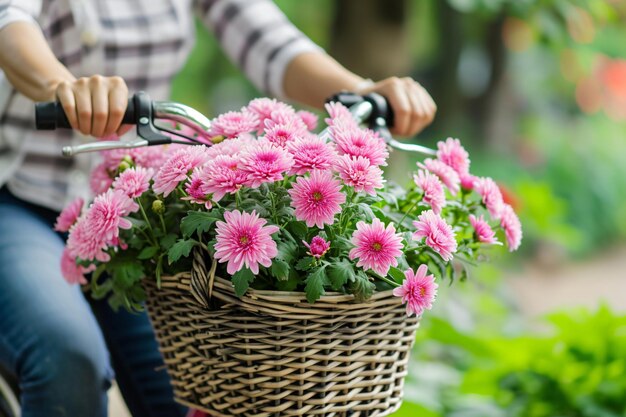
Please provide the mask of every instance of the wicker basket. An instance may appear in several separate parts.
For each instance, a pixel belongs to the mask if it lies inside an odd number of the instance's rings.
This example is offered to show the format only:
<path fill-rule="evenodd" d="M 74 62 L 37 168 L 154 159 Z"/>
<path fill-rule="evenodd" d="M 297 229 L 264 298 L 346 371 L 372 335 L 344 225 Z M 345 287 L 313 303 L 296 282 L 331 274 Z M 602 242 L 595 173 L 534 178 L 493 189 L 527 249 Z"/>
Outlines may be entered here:
<path fill-rule="evenodd" d="M 307 303 L 303 293 L 249 290 L 243 299 L 236 298 L 230 281 L 215 277 L 215 265 L 207 272 L 202 253 L 194 253 L 194 266 L 192 272 L 162 278 L 161 288 L 157 290 L 155 282 L 146 279 L 145 287 L 148 295 L 147 306 L 174 389 L 177 402 L 204 411 L 215 417 L 257 417 L 318 416 L 329 417 L 386 416 L 399 409 L 409 354 L 414 342 L 418 321 L 415 317 L 408 318 L 398 298 L 389 291 L 377 293 L 366 303 L 355 303 L 352 296 L 334 293 L 326 295 L 314 304 Z"/>

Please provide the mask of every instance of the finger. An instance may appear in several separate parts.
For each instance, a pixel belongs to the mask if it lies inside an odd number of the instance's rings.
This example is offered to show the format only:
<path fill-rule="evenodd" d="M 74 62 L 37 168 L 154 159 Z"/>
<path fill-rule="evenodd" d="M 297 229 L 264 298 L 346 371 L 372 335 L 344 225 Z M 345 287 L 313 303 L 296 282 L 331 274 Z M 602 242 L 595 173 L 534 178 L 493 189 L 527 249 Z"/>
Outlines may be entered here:
<path fill-rule="evenodd" d="M 428 109 L 432 116 L 432 118 L 434 118 L 437 108 L 436 104 L 431 96 L 426 89 L 424 89 L 421 85 L 417 84 L 422 92 L 422 97 L 426 103 Z"/>
<path fill-rule="evenodd" d="M 65 82 L 61 82 L 58 86 L 56 92 L 56 99 L 60 102 L 72 129 L 78 129 L 78 121 L 76 107 L 76 103 L 73 91 L 69 83 Z"/>
<path fill-rule="evenodd" d="M 85 135 L 90 135 L 91 131 L 92 117 L 92 110 L 91 93 L 89 89 L 87 79 L 83 78 L 77 80 L 73 88 L 76 105 L 76 111 L 78 119 L 78 130 Z"/>
<path fill-rule="evenodd" d="M 90 77 L 90 85 L 92 109 L 92 119 L 91 134 L 95 137 L 102 137 L 107 124 L 109 107 L 108 96 L 108 89 L 104 79 L 99 76 Z"/>
<path fill-rule="evenodd" d="M 134 127 L 134 125 L 126 124 L 122 124 L 118 130 L 116 131 L 116 135 L 118 136 L 122 136 L 129 131 Z"/>
<path fill-rule="evenodd" d="M 398 79 L 394 79 L 388 88 L 387 98 L 394 112 L 394 125 L 391 131 L 395 134 L 404 135 L 408 128 L 410 121 L 410 103 L 403 83 Z"/>
<path fill-rule="evenodd" d="M 112 78 L 111 83 L 108 100 L 109 102 L 108 121 L 103 134 L 107 136 L 112 134 L 121 129 L 121 123 L 125 114 L 128 102 L 128 90 L 123 80 L 115 78 Z"/>
<path fill-rule="evenodd" d="M 421 93 L 416 83 L 411 79 L 406 81 L 407 87 L 408 97 L 410 101 L 412 110 L 410 122 L 407 135 L 412 136 L 422 130 L 426 122 L 428 111 L 426 105 L 421 98 Z"/>

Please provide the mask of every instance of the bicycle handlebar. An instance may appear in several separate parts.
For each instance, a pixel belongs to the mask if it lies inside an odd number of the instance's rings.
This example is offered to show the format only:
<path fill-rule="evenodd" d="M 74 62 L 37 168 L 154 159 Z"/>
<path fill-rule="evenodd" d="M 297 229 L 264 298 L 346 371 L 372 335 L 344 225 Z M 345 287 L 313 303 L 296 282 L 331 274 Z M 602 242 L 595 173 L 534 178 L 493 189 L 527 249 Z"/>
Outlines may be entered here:
<path fill-rule="evenodd" d="M 35 124 L 37 130 L 54 130 L 58 128 L 62 128 L 71 129 L 70 123 L 64 110 L 60 102 L 56 101 L 57 102 L 44 102 L 35 104 Z M 135 114 L 134 97 L 129 98 L 127 108 L 122 120 L 122 124 L 135 124 Z"/>
<path fill-rule="evenodd" d="M 177 142 L 163 132 L 180 136 L 188 141 L 183 143 L 195 142 L 201 144 L 210 145 L 213 141 L 209 133 L 211 125 L 210 120 L 194 109 L 179 103 L 163 101 L 152 101 L 146 93 L 138 92 L 130 98 L 122 123 L 136 125 L 138 138 L 132 141 L 102 141 L 63 148 L 63 156 L 71 156 L 78 153 L 121 148 L 132 148 Z M 388 144 L 393 148 L 430 155 L 435 154 L 433 150 L 419 145 L 402 143 L 394 140 L 386 126 L 392 126 L 393 120 L 393 112 L 386 99 L 376 93 L 372 93 L 362 96 L 351 93 L 340 93 L 331 97 L 327 101 L 338 101 L 348 107 L 354 118 L 360 123 L 367 123 L 371 129 L 377 130 Z M 36 121 L 36 128 L 40 130 L 53 130 L 59 128 L 71 128 L 69 122 L 62 106 L 59 102 L 36 103 L 35 109 Z M 165 119 L 190 127 L 197 135 L 206 139 L 201 141 L 155 125 L 154 119 Z"/>

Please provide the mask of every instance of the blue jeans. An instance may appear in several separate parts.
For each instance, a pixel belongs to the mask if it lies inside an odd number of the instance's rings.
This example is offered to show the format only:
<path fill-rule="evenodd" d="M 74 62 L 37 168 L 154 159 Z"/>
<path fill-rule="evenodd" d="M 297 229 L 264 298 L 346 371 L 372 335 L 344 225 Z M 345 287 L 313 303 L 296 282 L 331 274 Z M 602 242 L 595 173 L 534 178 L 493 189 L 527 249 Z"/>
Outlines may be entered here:
<path fill-rule="evenodd" d="M 60 274 L 60 259 L 64 241 L 51 229 L 57 213 L 25 202 L 14 197 L 5 189 L 0 189 L 0 364 L 18 377 L 24 417 L 107 417 L 107 392 L 115 371 L 116 379 L 133 416 L 149 417 L 158 416 L 169 417 L 184 416 L 186 410 L 174 402 L 168 375 L 164 369 L 151 326 L 146 314 L 133 314 L 123 311 L 113 312 L 105 302 L 86 299 L 79 287 L 67 285 Z"/>

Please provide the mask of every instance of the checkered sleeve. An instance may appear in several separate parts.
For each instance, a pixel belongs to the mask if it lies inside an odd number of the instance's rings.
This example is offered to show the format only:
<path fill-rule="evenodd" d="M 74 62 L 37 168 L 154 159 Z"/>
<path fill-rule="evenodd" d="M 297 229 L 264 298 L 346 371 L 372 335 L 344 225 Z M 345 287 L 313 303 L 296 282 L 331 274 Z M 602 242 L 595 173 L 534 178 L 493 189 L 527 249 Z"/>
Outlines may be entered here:
<path fill-rule="evenodd" d="M 305 52 L 322 52 L 324 51 L 293 25 L 271 0 L 196 0 L 196 8 L 206 26 L 213 32 L 227 54 L 259 89 L 284 99 L 283 80 L 288 64 L 298 55 Z"/>
<path fill-rule="evenodd" d="M 0 30 L 11 23 L 19 21 L 24 21 L 36 24 L 36 19 L 40 14 L 42 6 L 42 0 L 0 0 Z"/>

